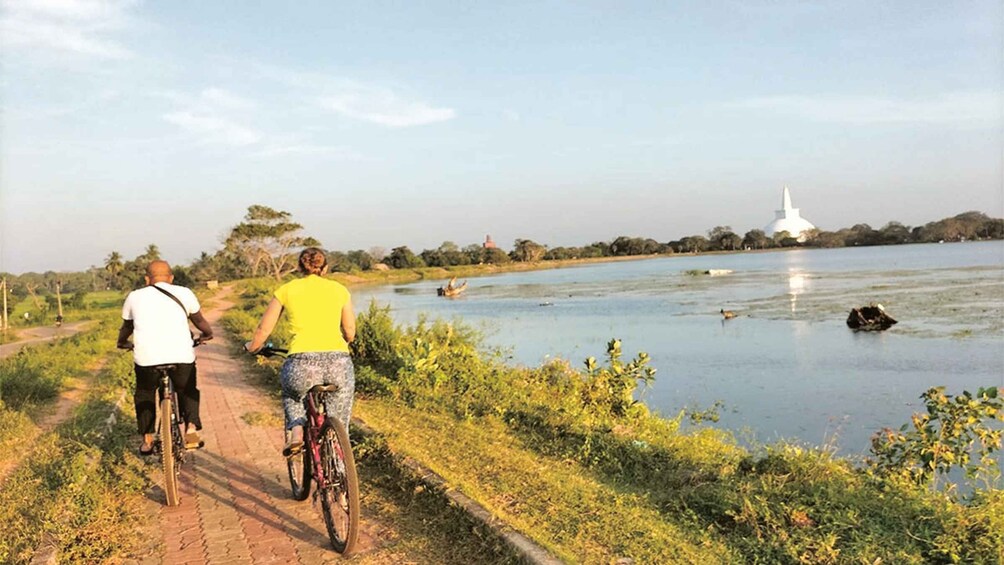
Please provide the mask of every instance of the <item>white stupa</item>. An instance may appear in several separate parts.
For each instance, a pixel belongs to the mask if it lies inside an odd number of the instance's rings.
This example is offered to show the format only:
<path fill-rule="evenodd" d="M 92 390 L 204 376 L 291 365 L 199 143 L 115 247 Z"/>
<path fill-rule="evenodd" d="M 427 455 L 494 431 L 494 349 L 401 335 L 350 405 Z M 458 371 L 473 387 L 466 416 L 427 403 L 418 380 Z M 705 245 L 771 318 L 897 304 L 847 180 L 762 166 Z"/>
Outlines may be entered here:
<path fill-rule="evenodd" d="M 804 241 L 807 237 L 805 232 L 809 230 L 816 229 L 814 225 L 800 216 L 799 209 L 792 207 L 790 193 L 788 187 L 784 185 L 782 199 L 782 209 L 775 211 L 775 219 L 770 223 L 763 230 L 767 236 L 772 237 L 775 233 L 786 231 L 800 242 Z"/>

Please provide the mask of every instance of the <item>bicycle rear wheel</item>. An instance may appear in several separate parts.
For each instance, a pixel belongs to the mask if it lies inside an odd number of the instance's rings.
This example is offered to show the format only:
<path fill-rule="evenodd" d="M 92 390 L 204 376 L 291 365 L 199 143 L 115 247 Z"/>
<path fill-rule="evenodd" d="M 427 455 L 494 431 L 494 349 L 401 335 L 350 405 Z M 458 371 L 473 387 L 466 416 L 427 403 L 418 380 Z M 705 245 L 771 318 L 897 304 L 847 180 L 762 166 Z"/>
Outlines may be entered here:
<path fill-rule="evenodd" d="M 172 423 L 173 408 L 170 396 L 165 396 L 160 405 L 160 413 L 161 417 L 160 430 L 161 453 L 163 464 L 166 497 L 168 506 L 177 506 L 180 502 L 180 498 L 176 468 L 176 462 L 175 445 L 173 436 L 175 427 Z"/>
<path fill-rule="evenodd" d="M 304 500 L 309 496 L 310 490 L 311 468 L 311 455 L 307 445 L 304 446 L 300 453 L 287 458 L 287 465 L 293 499 L 300 501 Z M 287 430 L 287 441 L 289 439 Z"/>
<path fill-rule="evenodd" d="M 322 509 L 330 541 L 337 552 L 345 554 L 352 554 L 356 544 L 360 519 L 360 507 L 357 474 L 347 432 L 340 422 L 329 418 L 321 428 L 320 441 L 320 454 L 323 486 L 319 480 L 318 486 Z"/>

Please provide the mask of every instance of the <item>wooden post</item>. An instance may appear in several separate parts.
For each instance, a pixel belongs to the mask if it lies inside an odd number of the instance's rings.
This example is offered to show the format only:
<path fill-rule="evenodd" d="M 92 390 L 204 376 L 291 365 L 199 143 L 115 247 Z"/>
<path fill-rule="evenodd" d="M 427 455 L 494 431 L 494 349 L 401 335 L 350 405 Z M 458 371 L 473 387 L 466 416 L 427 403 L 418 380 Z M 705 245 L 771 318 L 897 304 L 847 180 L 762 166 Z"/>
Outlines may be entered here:
<path fill-rule="evenodd" d="M 0 287 L 2 287 L 3 298 L 2 301 L 2 315 L 0 315 L 0 330 L 7 331 L 9 326 L 8 325 L 7 300 L 7 285 L 6 278 L 3 278 L 2 283 L 0 283 Z"/>
<path fill-rule="evenodd" d="M 56 285 L 57 303 L 57 312 L 56 323 L 57 327 L 61 325 L 63 320 L 63 312 L 61 300 L 61 280 L 57 279 Z"/>

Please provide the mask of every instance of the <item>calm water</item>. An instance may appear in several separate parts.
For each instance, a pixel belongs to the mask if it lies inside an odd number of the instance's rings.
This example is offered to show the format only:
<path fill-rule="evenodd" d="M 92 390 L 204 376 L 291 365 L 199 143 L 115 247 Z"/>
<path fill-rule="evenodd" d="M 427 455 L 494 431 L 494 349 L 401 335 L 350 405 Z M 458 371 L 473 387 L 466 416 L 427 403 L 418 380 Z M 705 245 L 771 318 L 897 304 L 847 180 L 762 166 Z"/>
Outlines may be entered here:
<path fill-rule="evenodd" d="M 411 322 L 421 313 L 448 319 L 458 318 L 486 329 L 489 344 L 510 350 L 514 362 L 534 365 L 549 357 L 565 357 L 577 364 L 590 355 L 601 358 L 610 337 L 621 338 L 627 355 L 646 350 L 658 371 L 655 384 L 640 396 L 654 411 L 673 416 L 683 408 L 702 409 L 723 400 L 719 425 L 748 440 L 771 441 L 782 438 L 836 445 L 843 454 L 865 454 L 871 432 L 886 426 L 899 427 L 920 407 L 918 396 L 930 386 L 947 385 L 951 393 L 983 386 L 1004 386 L 1004 242 L 971 243 L 673 257 L 474 278 L 461 299 L 437 298 L 438 281 L 353 290 L 357 309 L 363 309 L 371 298 L 390 305 L 398 322 Z M 878 300 L 901 322 L 885 333 L 853 333 L 843 323 L 850 308 Z M 696 276 L 687 271 L 726 268 L 734 272 L 721 276 Z M 718 312 L 721 308 L 737 310 L 739 317 L 725 322 Z"/>

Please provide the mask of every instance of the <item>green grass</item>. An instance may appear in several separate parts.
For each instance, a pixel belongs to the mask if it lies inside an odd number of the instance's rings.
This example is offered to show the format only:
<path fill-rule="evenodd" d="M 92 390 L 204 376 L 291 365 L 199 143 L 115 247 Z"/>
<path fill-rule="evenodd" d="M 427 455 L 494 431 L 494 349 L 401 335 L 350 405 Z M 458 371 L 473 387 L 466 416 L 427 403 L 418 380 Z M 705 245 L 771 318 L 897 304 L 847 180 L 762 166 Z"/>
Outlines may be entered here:
<path fill-rule="evenodd" d="M 134 529 L 141 518 L 142 492 L 147 483 L 143 464 L 132 453 L 133 420 L 114 404 L 131 385 L 131 358 L 111 349 L 114 329 L 105 324 L 90 335 L 60 341 L 47 349 L 31 348 L 22 356 L 55 357 L 75 367 L 74 372 L 106 355 L 109 361 L 100 373 L 90 378 L 91 385 L 87 396 L 70 419 L 28 443 L 16 444 L 22 456 L 26 449 L 31 451 L 8 478 L 0 494 L 0 524 L 4 524 L 4 535 L 0 537 L 0 563 L 28 563 L 45 537 L 56 544 L 61 562 L 102 562 L 128 553 L 139 541 Z M 27 417 L 24 413 L 7 409 L 0 420 L 18 420 L 23 431 Z M 102 434 L 107 416 L 113 412 L 118 412 L 118 423 L 106 434 Z"/>
<path fill-rule="evenodd" d="M 738 562 L 738 557 L 724 544 L 664 518 L 659 509 L 642 494 L 634 493 L 610 483 L 571 460 L 543 456 L 525 448 L 496 419 L 482 419 L 476 422 L 459 422 L 451 417 L 380 400 L 359 400 L 355 413 L 384 435 L 392 451 L 418 460 L 521 532 L 528 534 L 564 560 L 575 562 L 607 563 L 627 556 L 640 563 L 711 563 Z"/>

